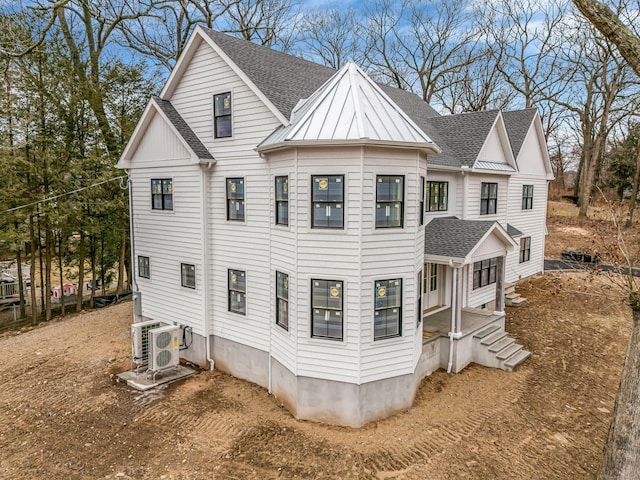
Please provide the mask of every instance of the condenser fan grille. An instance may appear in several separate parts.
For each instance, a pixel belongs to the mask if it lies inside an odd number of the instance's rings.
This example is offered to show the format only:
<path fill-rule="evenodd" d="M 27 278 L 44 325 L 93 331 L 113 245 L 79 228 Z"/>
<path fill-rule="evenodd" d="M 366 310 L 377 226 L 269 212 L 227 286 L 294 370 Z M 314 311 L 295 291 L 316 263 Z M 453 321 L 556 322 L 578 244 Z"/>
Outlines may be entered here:
<path fill-rule="evenodd" d="M 168 347 L 172 340 L 172 335 L 168 332 L 161 332 L 156 338 L 156 346 L 159 348 L 163 349 Z"/>
<path fill-rule="evenodd" d="M 167 366 L 172 360 L 172 353 L 168 350 L 164 350 L 160 352 L 159 352 L 156 357 L 156 364 L 158 368 L 161 368 Z"/>

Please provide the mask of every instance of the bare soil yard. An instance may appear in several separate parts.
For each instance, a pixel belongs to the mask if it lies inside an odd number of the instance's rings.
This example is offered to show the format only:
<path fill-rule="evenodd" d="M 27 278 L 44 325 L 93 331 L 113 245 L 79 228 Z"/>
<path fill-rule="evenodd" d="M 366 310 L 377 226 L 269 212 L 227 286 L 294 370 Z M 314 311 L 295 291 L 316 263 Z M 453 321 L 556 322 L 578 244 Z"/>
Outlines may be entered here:
<path fill-rule="evenodd" d="M 472 365 L 457 376 L 438 371 L 423 381 L 412 409 L 356 430 L 294 420 L 264 389 L 221 373 L 205 371 L 153 393 L 139 393 L 114 380 L 114 374 L 129 368 L 131 306 L 130 302 L 47 324 L 33 330 L 0 336 L 1 365 L 0 372 L 0 478 L 7 479 L 291 479 L 536 479 L 593 478 L 597 471 L 611 413 L 629 331 L 630 313 L 609 285 L 582 274 L 545 275 L 522 284 L 519 290 L 530 303 L 508 311 L 507 330 L 534 355 L 512 373 Z"/>

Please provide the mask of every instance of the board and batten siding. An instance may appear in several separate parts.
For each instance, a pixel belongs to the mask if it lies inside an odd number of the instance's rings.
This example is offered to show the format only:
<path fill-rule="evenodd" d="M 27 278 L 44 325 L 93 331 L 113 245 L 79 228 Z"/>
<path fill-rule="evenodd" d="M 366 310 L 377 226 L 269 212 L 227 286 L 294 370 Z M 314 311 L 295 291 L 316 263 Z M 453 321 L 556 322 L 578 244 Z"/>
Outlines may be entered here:
<path fill-rule="evenodd" d="M 201 173 L 200 166 L 176 166 L 171 167 L 145 168 L 132 168 L 129 173 L 132 184 L 132 199 L 134 206 L 135 267 L 137 283 L 142 294 L 142 310 L 143 316 L 168 323 L 175 323 L 191 326 L 195 334 L 204 335 L 204 303 L 205 295 L 203 277 L 201 196 Z M 161 179 L 171 177 L 173 190 L 173 210 L 152 210 L 151 205 L 151 179 Z M 181 287 L 181 263 L 194 264 L 196 269 L 196 289 Z M 138 277 L 137 256 L 149 256 L 150 279 Z M 141 164 L 134 159 L 133 166 Z"/>
<path fill-rule="evenodd" d="M 158 167 L 162 166 L 169 167 L 179 164 L 189 164 L 191 154 L 185 146 L 183 140 L 177 135 L 169 124 L 156 112 L 151 119 L 143 137 L 133 154 L 133 168 L 152 167 Z"/>

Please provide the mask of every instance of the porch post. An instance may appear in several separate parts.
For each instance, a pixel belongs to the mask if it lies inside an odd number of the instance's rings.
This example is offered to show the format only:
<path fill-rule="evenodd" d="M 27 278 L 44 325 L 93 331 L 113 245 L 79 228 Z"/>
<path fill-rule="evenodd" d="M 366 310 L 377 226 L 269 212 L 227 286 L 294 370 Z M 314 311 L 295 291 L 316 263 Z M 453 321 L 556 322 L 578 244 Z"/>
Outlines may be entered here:
<path fill-rule="evenodd" d="M 497 258 L 496 275 L 496 288 L 495 309 L 500 312 L 504 312 L 505 308 L 505 274 L 506 276 L 505 267 L 505 256 L 501 256 Z"/>
<path fill-rule="evenodd" d="M 463 291 L 463 281 L 462 277 L 463 267 L 457 267 L 454 269 L 455 283 L 455 295 L 456 299 L 455 308 L 455 318 L 456 328 L 455 332 L 460 333 L 462 329 L 461 321 L 462 317 Z"/>

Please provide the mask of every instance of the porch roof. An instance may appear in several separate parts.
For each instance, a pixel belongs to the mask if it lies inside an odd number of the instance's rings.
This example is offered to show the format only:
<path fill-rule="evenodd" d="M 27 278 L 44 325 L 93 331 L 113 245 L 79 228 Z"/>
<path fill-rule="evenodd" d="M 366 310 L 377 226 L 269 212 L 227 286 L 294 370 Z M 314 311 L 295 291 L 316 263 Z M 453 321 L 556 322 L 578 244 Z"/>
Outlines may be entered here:
<path fill-rule="evenodd" d="M 451 261 L 464 264 L 470 263 L 473 254 L 491 235 L 495 235 L 504 245 L 506 250 L 510 250 L 516 246 L 515 242 L 507 232 L 498 222 L 489 220 L 463 220 L 456 217 L 443 217 L 434 219 L 425 226 L 425 259 L 440 263 Z"/>

